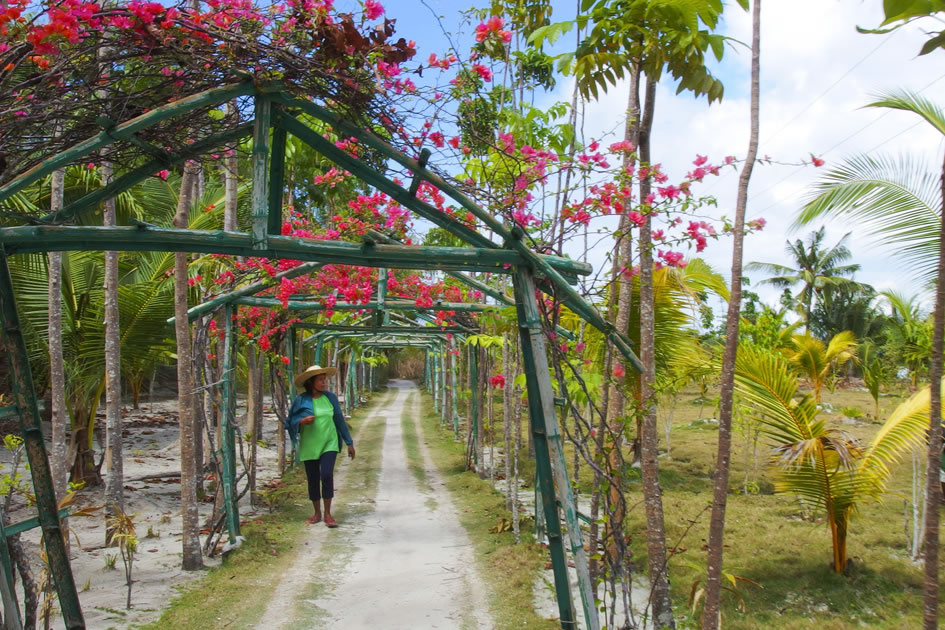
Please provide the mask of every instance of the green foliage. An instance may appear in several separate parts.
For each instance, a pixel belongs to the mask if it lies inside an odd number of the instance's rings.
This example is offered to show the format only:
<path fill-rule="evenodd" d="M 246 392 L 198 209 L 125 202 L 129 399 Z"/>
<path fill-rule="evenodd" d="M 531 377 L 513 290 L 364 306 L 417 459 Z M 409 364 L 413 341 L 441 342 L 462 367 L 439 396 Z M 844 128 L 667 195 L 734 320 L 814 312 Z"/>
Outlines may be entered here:
<path fill-rule="evenodd" d="M 809 381 L 815 392 L 815 402 L 820 403 L 822 390 L 825 385 L 832 390 L 834 378 L 841 368 L 850 361 L 855 360 L 857 344 L 855 336 L 850 331 L 844 331 L 831 338 L 827 344 L 809 335 L 795 335 L 793 339 L 793 349 L 788 352 L 788 356 L 796 371 Z"/>
<path fill-rule="evenodd" d="M 735 380 L 739 393 L 753 409 L 753 415 L 773 447 L 771 462 L 776 492 L 796 494 L 807 507 L 825 511 L 832 536 L 834 551 L 834 570 L 839 573 L 846 569 L 846 539 L 850 520 L 861 502 L 878 499 L 884 492 L 890 473 L 889 467 L 897 462 L 903 453 L 922 444 L 927 426 L 928 403 L 926 393 L 925 418 L 922 422 L 921 396 L 915 396 L 896 410 L 865 448 L 845 433 L 827 427 L 811 394 L 797 399 L 797 381 L 786 359 L 773 353 L 746 348 L 740 351 L 736 366 Z"/>
<path fill-rule="evenodd" d="M 485 348 L 496 347 L 500 348 L 504 346 L 505 338 L 502 336 L 483 334 L 468 335 L 465 340 L 468 345 Z"/>
<path fill-rule="evenodd" d="M 750 262 L 745 267 L 745 271 L 758 271 L 770 275 L 760 282 L 780 288 L 789 288 L 802 285 L 795 298 L 803 308 L 802 314 L 805 322 L 809 322 L 815 299 L 819 297 L 826 287 L 856 284 L 850 277 L 860 268 L 858 264 L 843 264 L 853 256 L 846 244 L 851 233 L 846 234 L 833 247 L 825 247 L 826 230 L 823 225 L 819 230 L 812 232 L 805 241 L 797 239 L 793 242 L 787 241 L 786 252 L 794 261 L 794 267 L 774 263 Z"/>
<path fill-rule="evenodd" d="M 872 29 L 857 27 L 859 31 L 864 33 L 885 34 L 915 20 L 930 17 L 940 17 L 941 12 L 945 12 L 945 2 L 941 0 L 883 0 L 884 19 L 879 28 Z M 929 37 L 922 46 L 919 52 L 920 57 L 940 48 L 945 48 L 945 31 L 939 30 L 926 31 Z"/>
<path fill-rule="evenodd" d="M 843 407 L 842 412 L 843 416 L 847 418 L 856 419 L 860 418 L 864 416 L 863 410 L 858 407 L 853 406 Z"/>
<path fill-rule="evenodd" d="M 895 252 L 919 278 L 931 282 L 935 278 L 938 255 L 939 209 L 941 204 L 940 173 L 908 156 L 895 157 L 860 155 L 848 159 L 828 171 L 815 186 L 813 194 L 796 221 L 801 226 L 823 217 L 842 217 L 855 223 L 870 232 L 885 245 L 893 247 Z M 921 117 L 939 133 L 945 133 L 945 114 L 930 101 L 910 92 L 903 91 L 884 94 L 867 106 L 911 112 Z"/>
<path fill-rule="evenodd" d="M 261 489 L 253 491 L 253 494 L 262 500 L 268 511 L 271 514 L 281 505 L 287 500 L 292 497 L 296 489 L 282 480 L 275 480 Z"/>
<path fill-rule="evenodd" d="M 580 91 L 585 98 L 598 98 L 600 93 L 615 85 L 633 69 L 643 71 L 649 79 L 657 81 L 665 71 L 678 81 L 677 93 L 690 91 L 697 95 L 706 95 L 710 102 L 722 99 L 723 84 L 709 72 L 705 64 L 705 55 L 710 51 L 718 61 L 723 56 L 725 37 L 710 32 L 717 25 L 723 10 L 722 0 L 582 0 L 579 17 L 574 21 L 552 24 L 536 29 L 529 38 L 530 43 L 541 46 L 546 40 L 552 43 L 576 26 L 589 28 L 589 32 L 577 50 L 558 56 L 558 70 L 576 77 Z"/>

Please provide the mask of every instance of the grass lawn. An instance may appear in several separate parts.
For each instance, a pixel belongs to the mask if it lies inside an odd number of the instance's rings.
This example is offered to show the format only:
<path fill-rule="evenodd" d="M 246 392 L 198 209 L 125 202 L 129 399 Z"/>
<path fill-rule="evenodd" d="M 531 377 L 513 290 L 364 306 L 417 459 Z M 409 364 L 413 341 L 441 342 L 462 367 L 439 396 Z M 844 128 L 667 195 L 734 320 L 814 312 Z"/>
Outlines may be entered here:
<path fill-rule="evenodd" d="M 912 466 L 909 455 L 895 468 L 883 503 L 864 503 L 854 517 L 846 543 L 853 566 L 849 576 L 836 575 L 829 566 L 832 559 L 830 534 L 822 514 L 806 514 L 792 496 L 772 494 L 773 488 L 765 473 L 767 450 L 762 440 L 756 444 L 749 423 L 738 421 L 734 432 L 724 558 L 725 572 L 757 582 L 761 587 L 740 583 L 738 591 L 744 601 L 741 611 L 738 596 L 723 592 L 723 625 L 729 629 L 786 628 L 906 628 L 921 627 L 923 565 L 910 561 L 903 500 L 911 497 Z M 693 584 L 704 577 L 717 433 L 714 423 L 700 421 L 715 416 L 715 391 L 703 405 L 695 389 L 681 393 L 673 409 L 669 452 L 659 459 L 668 545 L 679 549 L 670 562 L 671 588 L 680 627 L 697 627 L 687 604 Z M 849 389 L 823 392 L 823 402 L 831 404 L 833 411 L 824 411 L 831 425 L 843 429 L 866 444 L 881 424 L 872 418 L 874 402 L 867 392 Z M 646 571 L 646 537 L 639 472 L 633 469 L 628 489 L 630 510 L 627 523 L 636 571 Z M 880 418 L 884 418 L 908 396 L 889 395 L 880 399 Z M 660 447 L 666 449 L 664 420 L 670 415 L 670 401 L 663 401 L 660 411 Z M 582 464 L 578 488 L 588 493 L 592 484 L 590 467 Z M 857 420 L 844 419 L 842 410 L 855 407 L 864 415 Z M 497 448 L 501 446 L 501 420 L 496 423 Z M 566 446 L 567 462 L 572 462 L 571 448 Z M 497 407 L 496 416 L 501 419 L 501 405 Z"/>

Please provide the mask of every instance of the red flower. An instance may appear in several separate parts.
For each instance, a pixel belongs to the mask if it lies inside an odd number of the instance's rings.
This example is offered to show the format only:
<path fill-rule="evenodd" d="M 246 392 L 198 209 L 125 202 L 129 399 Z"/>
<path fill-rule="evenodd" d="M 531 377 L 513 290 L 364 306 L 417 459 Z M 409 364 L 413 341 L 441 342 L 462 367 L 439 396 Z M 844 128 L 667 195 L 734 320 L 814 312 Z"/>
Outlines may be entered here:
<path fill-rule="evenodd" d="M 820 167 L 824 165 L 825 161 L 822 159 L 818 158 L 812 154 L 811 155 L 811 160 L 814 167 Z"/>
<path fill-rule="evenodd" d="M 494 376 L 490 379 L 490 383 L 492 387 L 497 388 L 505 388 L 505 378 L 503 374 L 499 374 Z"/>

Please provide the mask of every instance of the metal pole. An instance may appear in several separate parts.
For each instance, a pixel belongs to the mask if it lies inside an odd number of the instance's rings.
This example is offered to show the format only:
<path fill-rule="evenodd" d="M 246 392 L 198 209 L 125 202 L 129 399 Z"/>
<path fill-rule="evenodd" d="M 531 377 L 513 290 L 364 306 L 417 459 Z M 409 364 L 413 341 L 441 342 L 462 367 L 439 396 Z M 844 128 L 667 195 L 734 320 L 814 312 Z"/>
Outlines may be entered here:
<path fill-rule="evenodd" d="M 479 464 L 480 447 L 479 444 L 479 426 L 480 422 L 479 413 L 478 378 L 479 364 L 478 360 L 479 356 L 479 350 L 477 346 L 468 346 L 469 368 L 469 376 L 471 403 L 471 424 L 473 447 L 473 461 L 475 470 L 480 473 Z"/>
<path fill-rule="evenodd" d="M 599 630 L 600 626 L 595 603 L 574 500 L 568 477 L 554 403 L 554 396 L 547 360 L 545 339 L 535 295 L 537 290 L 532 269 L 517 267 L 513 275 L 513 280 L 523 361 L 527 384 L 529 413 L 536 454 L 536 464 L 551 554 L 562 627 L 572 628 L 576 623 L 567 572 L 567 567 L 556 501 L 555 485 L 565 514 L 569 540 L 588 630 Z"/>
<path fill-rule="evenodd" d="M 50 571 L 54 580 L 65 625 L 69 630 L 85 628 L 82 612 L 66 549 L 63 530 L 60 523 L 55 493 L 40 424 L 40 419 L 27 351 L 16 308 L 15 295 L 6 255 L 0 244 L 0 321 L 4 350 L 9 362 L 13 403 L 17 407 L 20 430 L 23 436 L 34 489 L 39 520 L 43 533 Z"/>
<path fill-rule="evenodd" d="M 2 564 L 2 579 L 0 579 L 0 596 L 2 596 L 4 630 L 22 630 L 22 622 L 16 597 L 12 563 L 7 542 L 7 534 L 4 527 L 6 516 L 5 512 L 0 507 L 0 564 Z"/>
<path fill-rule="evenodd" d="M 289 333 L 289 339 L 288 343 L 289 347 L 289 386 L 290 401 L 294 401 L 297 391 L 294 383 L 294 379 L 296 372 L 296 353 L 298 332 L 295 326 L 290 326 Z M 296 444 L 293 440 L 291 444 L 290 466 L 294 467 L 296 456 Z"/>
<path fill-rule="evenodd" d="M 457 375 L 456 359 L 455 355 L 451 351 L 449 355 L 450 373 L 450 384 L 452 415 L 452 422 L 454 430 L 454 438 L 459 439 L 459 420 L 457 404 L 458 393 L 459 389 Z"/>
<path fill-rule="evenodd" d="M 236 420 L 236 349 L 237 343 L 232 321 L 235 309 L 231 304 L 226 304 L 225 311 L 224 360 L 223 369 L 224 376 L 223 389 L 223 425 L 221 433 L 221 447 L 223 464 L 222 479 L 229 543 L 235 543 L 240 533 L 236 486 L 235 442 Z"/>

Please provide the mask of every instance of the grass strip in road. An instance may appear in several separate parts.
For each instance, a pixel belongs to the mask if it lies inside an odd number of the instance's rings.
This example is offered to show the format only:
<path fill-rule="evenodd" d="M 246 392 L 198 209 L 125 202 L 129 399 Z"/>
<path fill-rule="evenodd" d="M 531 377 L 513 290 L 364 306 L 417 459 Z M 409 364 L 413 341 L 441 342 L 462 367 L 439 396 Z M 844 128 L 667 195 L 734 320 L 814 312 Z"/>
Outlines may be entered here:
<path fill-rule="evenodd" d="M 420 392 L 413 392 L 407 399 L 401 419 L 402 435 L 406 453 L 406 459 L 408 468 L 415 479 L 419 488 L 424 494 L 431 495 L 433 491 L 426 473 L 424 459 L 420 451 L 418 431 L 418 424 L 417 411 Z M 436 509 L 436 500 L 430 495 L 426 501 L 427 507 L 432 511 Z"/>
<path fill-rule="evenodd" d="M 441 426 L 429 395 L 418 393 L 421 398 L 421 406 L 411 405 L 410 411 L 424 409 L 420 414 L 424 439 L 434 463 L 442 476 L 458 513 L 459 520 L 471 541 L 479 572 L 488 590 L 490 610 L 498 630 L 510 629 L 549 630 L 560 627 L 557 621 L 543 618 L 534 611 L 534 585 L 541 575 L 548 558 L 546 552 L 535 544 L 531 518 L 521 524 L 521 544 L 515 544 L 512 531 L 502 531 L 502 525 L 511 521 L 512 516 L 505 506 L 505 497 L 475 473 L 465 469 L 464 443 L 455 441 L 452 426 Z"/>
<path fill-rule="evenodd" d="M 185 585 L 158 620 L 144 627 L 148 630 L 157 630 L 173 626 L 176 630 L 205 630 L 209 628 L 252 628 L 258 624 L 282 576 L 296 559 L 293 551 L 297 549 L 305 535 L 307 518 L 311 515 L 312 507 L 307 498 L 307 485 L 303 468 L 297 465 L 282 477 L 291 500 L 271 513 L 243 522 L 240 530 L 247 539 L 240 548 L 228 554 L 220 566 L 211 568 L 205 577 Z M 346 520 L 354 520 L 375 492 L 380 466 L 380 445 L 383 440 L 384 422 L 371 418 L 373 409 L 387 400 L 387 395 L 380 395 L 368 406 L 355 410 L 351 423 L 353 432 L 357 431 L 358 456 L 346 474 L 345 487 L 339 491 L 339 503 L 353 502 L 360 504 L 337 511 Z"/>

